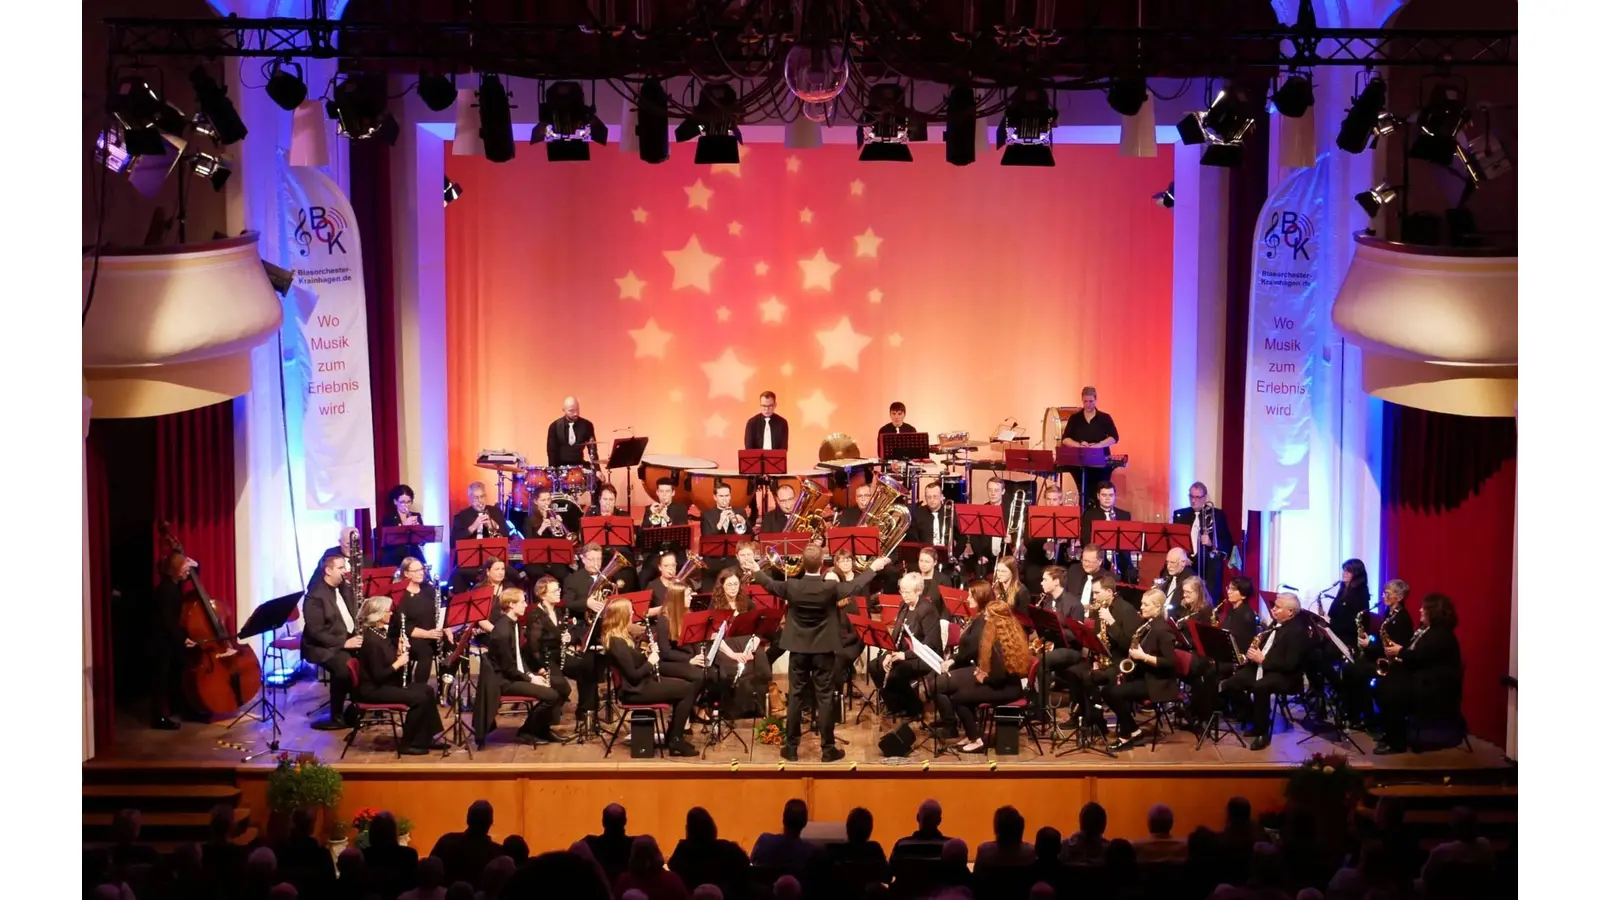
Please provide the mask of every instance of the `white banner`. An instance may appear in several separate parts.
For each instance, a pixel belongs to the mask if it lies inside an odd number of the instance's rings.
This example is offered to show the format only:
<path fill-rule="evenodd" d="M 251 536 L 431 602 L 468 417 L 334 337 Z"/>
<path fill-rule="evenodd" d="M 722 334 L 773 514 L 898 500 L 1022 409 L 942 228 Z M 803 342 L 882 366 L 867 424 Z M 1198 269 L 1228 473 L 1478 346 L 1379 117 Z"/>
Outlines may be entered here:
<path fill-rule="evenodd" d="M 1245 389 L 1247 397 L 1245 420 L 1244 498 L 1246 509 L 1263 511 L 1304 510 L 1310 506 L 1310 462 L 1315 420 L 1315 395 L 1322 387 L 1318 378 L 1330 370 L 1322 356 L 1331 312 L 1323 306 L 1318 278 L 1320 253 L 1329 234 L 1325 203 L 1330 162 L 1326 155 L 1313 168 L 1299 169 L 1282 181 L 1263 207 L 1256 228 Z"/>
<path fill-rule="evenodd" d="M 364 283 L 360 238 L 349 200 L 339 186 L 318 167 L 288 167 L 287 190 L 296 285 L 315 301 L 300 305 L 296 316 L 303 340 L 303 414 L 301 432 L 308 508 L 314 509 L 369 509 L 374 507 L 373 432 Z"/>

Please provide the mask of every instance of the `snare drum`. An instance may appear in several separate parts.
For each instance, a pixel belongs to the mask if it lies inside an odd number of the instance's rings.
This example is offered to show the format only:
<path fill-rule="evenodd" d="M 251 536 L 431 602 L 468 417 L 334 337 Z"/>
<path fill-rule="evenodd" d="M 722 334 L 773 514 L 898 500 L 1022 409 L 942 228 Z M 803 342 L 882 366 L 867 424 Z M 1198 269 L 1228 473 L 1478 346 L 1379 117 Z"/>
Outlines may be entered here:
<path fill-rule="evenodd" d="M 585 466 L 562 466 L 555 470 L 555 475 L 554 479 L 561 492 L 573 495 L 587 492 L 591 489 L 592 471 Z"/>
<path fill-rule="evenodd" d="M 531 492 L 537 490 L 554 491 L 556 470 L 552 467 L 528 467 L 526 475 L 526 485 L 531 497 Z"/>
<path fill-rule="evenodd" d="M 731 506 L 737 510 L 743 510 L 748 508 L 753 491 L 752 486 L 752 476 L 742 475 L 736 470 L 718 469 L 694 470 L 687 473 L 690 497 L 695 505 L 702 509 L 712 509 L 716 508 L 715 497 L 715 486 L 719 481 L 729 486 L 732 496 Z"/>
<path fill-rule="evenodd" d="M 653 495 L 657 479 L 669 478 L 676 488 L 685 488 L 685 473 L 692 471 L 717 469 L 717 464 L 714 460 L 688 456 L 664 454 L 650 454 L 642 458 L 638 473 L 647 493 Z"/>

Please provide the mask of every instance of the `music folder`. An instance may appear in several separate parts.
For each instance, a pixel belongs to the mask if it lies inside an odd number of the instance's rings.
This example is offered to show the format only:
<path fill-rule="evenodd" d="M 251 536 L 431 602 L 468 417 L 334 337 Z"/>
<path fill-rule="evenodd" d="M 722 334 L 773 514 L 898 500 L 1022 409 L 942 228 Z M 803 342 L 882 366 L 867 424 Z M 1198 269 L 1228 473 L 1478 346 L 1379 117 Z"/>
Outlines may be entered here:
<path fill-rule="evenodd" d="M 785 474 L 787 470 L 787 450 L 739 450 L 738 455 L 738 473 L 744 476 L 772 476 Z"/>
<path fill-rule="evenodd" d="M 444 539 L 442 526 L 413 525 L 409 526 L 387 526 L 379 529 L 379 544 L 385 547 L 396 546 L 421 545 L 440 542 Z"/>
<path fill-rule="evenodd" d="M 580 528 L 582 539 L 585 544 L 593 543 L 603 547 L 626 547 L 632 544 L 633 522 L 626 516 L 617 516 L 585 516 L 580 519 Z"/>
<path fill-rule="evenodd" d="M 464 539 L 457 541 L 453 549 L 453 565 L 458 568 L 480 568 L 486 566 L 491 559 L 498 559 L 504 562 L 509 562 L 509 540 L 504 537 L 482 539 Z"/>
<path fill-rule="evenodd" d="M 957 533 L 963 536 L 1005 537 L 1003 518 L 1006 508 L 993 504 L 954 504 Z"/>

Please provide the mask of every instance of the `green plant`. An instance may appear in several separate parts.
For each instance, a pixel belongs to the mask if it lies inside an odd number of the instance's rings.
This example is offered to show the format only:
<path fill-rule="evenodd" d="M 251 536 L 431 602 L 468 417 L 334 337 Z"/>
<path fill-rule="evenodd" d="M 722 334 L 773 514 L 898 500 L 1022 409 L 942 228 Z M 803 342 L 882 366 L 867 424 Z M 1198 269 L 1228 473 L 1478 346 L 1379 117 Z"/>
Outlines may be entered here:
<path fill-rule="evenodd" d="M 1316 753 L 1290 772 L 1285 794 L 1291 802 L 1306 806 L 1329 805 L 1343 807 L 1358 798 L 1364 787 L 1364 779 L 1349 763 L 1348 757 L 1337 753 L 1325 755 Z"/>
<path fill-rule="evenodd" d="M 364 807 L 356 812 L 351 826 L 358 831 L 352 844 L 359 849 L 366 850 L 370 844 L 370 828 L 373 821 L 381 811 L 373 807 Z M 409 834 L 413 826 L 410 820 L 402 816 L 395 816 L 398 835 Z"/>
<path fill-rule="evenodd" d="M 286 814 L 302 808 L 334 810 L 342 797 L 342 778 L 336 770 L 323 764 L 312 754 L 292 755 L 286 752 L 279 754 L 277 766 L 268 778 L 267 795 L 270 810 Z"/>
<path fill-rule="evenodd" d="M 759 722 L 756 729 L 757 738 L 761 744 L 778 745 L 784 742 L 786 724 L 784 718 L 776 716 L 769 716 Z"/>

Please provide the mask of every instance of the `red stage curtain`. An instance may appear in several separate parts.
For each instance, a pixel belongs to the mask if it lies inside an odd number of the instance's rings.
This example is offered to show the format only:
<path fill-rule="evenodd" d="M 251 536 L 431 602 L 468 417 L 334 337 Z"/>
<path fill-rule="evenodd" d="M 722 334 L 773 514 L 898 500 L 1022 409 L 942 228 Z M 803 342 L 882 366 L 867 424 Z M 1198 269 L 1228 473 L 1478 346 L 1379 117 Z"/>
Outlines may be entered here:
<path fill-rule="evenodd" d="M 189 556 L 202 564 L 198 575 L 223 613 L 225 625 L 236 616 L 235 514 L 234 441 L 233 405 L 230 401 L 157 418 L 156 435 L 155 510 L 157 522 L 167 521 Z M 158 540 L 153 561 L 163 548 Z"/>
<path fill-rule="evenodd" d="M 1499 682 L 1509 664 L 1509 628 L 1515 513 L 1516 427 L 1515 420 L 1459 417 L 1388 405 L 1385 410 L 1385 433 L 1390 467 L 1384 480 L 1384 531 L 1390 577 L 1402 578 L 1411 585 L 1414 602 L 1432 591 L 1447 594 L 1455 604 L 1460 622 L 1457 633 L 1466 667 L 1462 708 L 1472 732 L 1503 743 L 1506 729 L 1506 692 Z"/>
<path fill-rule="evenodd" d="M 385 498 L 389 489 L 400 481 L 399 436 L 397 298 L 391 261 L 393 235 L 389 183 L 393 149 L 379 141 L 351 141 L 351 203 L 362 239 L 373 428 L 376 513 L 378 518 L 388 511 Z M 363 527 L 363 534 L 370 535 L 370 528 Z"/>
<path fill-rule="evenodd" d="M 1166 515 L 1168 497 L 1172 229 L 1170 213 L 1148 199 L 1173 179 L 1172 147 L 1149 159 L 1121 158 L 1115 146 L 1059 145 L 1051 169 L 1002 168 L 993 153 L 968 168 L 948 166 L 937 144 L 916 146 L 911 164 L 863 164 L 849 145 L 794 152 L 775 144 L 751 144 L 737 166 L 695 166 L 691 147 L 679 146 L 665 165 L 646 165 L 612 147 L 593 146 L 590 162 L 549 164 L 541 147 L 524 145 L 510 164 L 447 155 L 448 173 L 465 193 L 445 211 L 451 494 L 484 474 L 472 465 L 480 448 L 510 448 L 544 465 L 545 435 L 566 394 L 577 394 L 605 449 L 618 431 L 650 437 L 649 453 L 699 455 L 732 469 L 759 392 L 772 389 L 791 428 L 789 471 L 811 468 L 824 436 L 844 431 L 870 456 L 891 401 L 907 403 L 910 423 L 927 432 L 962 431 L 986 440 L 1002 419 L 1013 418 L 1037 441 L 1047 405 L 1077 405 L 1080 387 L 1093 384 L 1122 433 L 1118 451 L 1131 456 L 1119 503 L 1142 519 Z"/>
<path fill-rule="evenodd" d="M 105 461 L 108 451 L 105 429 L 91 425 L 86 447 L 86 472 L 90 613 L 90 650 L 93 667 L 93 697 L 92 722 L 97 753 L 113 745 L 115 740 L 115 692 L 111 590 L 112 583 L 111 572 L 109 492 Z"/>

